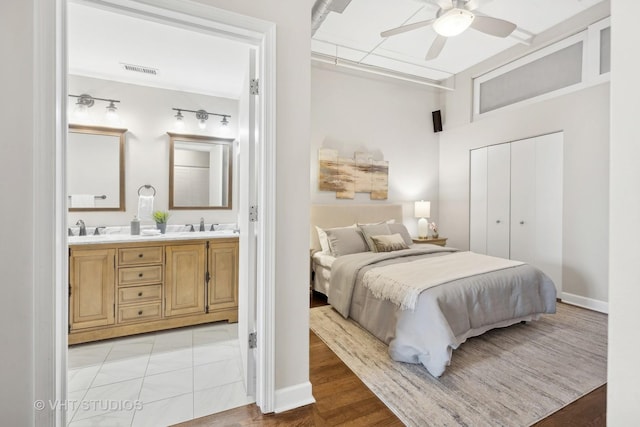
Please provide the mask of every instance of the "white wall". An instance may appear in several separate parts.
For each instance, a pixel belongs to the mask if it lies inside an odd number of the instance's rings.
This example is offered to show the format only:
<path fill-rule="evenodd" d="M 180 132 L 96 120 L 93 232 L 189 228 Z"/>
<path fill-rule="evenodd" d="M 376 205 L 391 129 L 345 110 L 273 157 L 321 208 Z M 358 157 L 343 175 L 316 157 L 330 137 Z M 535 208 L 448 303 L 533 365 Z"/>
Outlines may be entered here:
<path fill-rule="evenodd" d="M 138 203 L 138 189 L 145 184 L 151 184 L 157 191 L 154 203 L 155 210 L 168 210 L 169 190 L 169 137 L 166 132 L 234 138 L 238 133 L 238 100 L 116 82 L 74 75 L 68 77 L 68 92 L 75 95 L 87 93 L 95 97 L 116 99 L 121 101 L 117 106 L 121 124 L 116 127 L 127 128 L 125 151 L 125 212 L 70 212 L 68 216 L 69 226 L 73 225 L 82 218 L 88 227 L 127 225 L 137 213 Z M 202 216 L 206 223 L 237 223 L 238 189 L 237 168 L 234 168 L 232 210 L 172 210 L 168 224 L 197 224 Z M 228 135 L 219 134 L 220 126 L 216 116 L 209 117 L 206 130 L 201 130 L 193 113 L 184 112 L 185 127 L 182 131 L 175 128 L 174 108 L 203 109 L 207 111 L 231 115 Z M 98 101 L 88 111 L 88 117 L 81 121 L 73 114 L 76 97 L 68 100 L 69 122 L 100 126 L 115 126 L 108 122 L 104 114 L 107 103 Z M 86 159 L 90 162 L 100 159 Z M 247 70 L 248 66 L 248 52 L 247 48 Z"/>
<path fill-rule="evenodd" d="M 638 33 L 637 18 L 640 14 L 640 2 L 632 0 L 612 0 L 612 67 L 611 104 L 610 205 L 609 243 L 610 247 L 610 300 L 607 405 L 607 425 L 614 427 L 640 425 L 640 412 L 637 407 L 640 400 L 638 355 L 640 351 L 640 342 L 637 338 L 640 321 L 640 311 L 637 304 L 640 299 L 640 279 L 638 273 L 638 262 L 640 258 L 640 250 L 635 238 L 640 234 L 640 192 L 638 188 L 640 181 L 640 169 L 637 164 L 640 157 L 640 128 L 638 124 L 638 113 L 640 109 L 640 57 L 637 47 Z"/>
<path fill-rule="evenodd" d="M 564 131 L 563 234 L 563 299 L 606 309 L 608 297 L 608 248 L 607 237 L 609 185 L 608 151 L 609 147 L 609 83 L 602 84 L 550 100 L 491 114 L 471 122 L 472 77 L 488 71 L 506 59 L 503 55 L 455 76 L 456 92 L 445 94 L 444 132 L 440 135 L 440 220 L 442 233 L 449 237 L 448 245 L 468 249 L 469 239 L 469 149 L 560 131 Z M 577 25 L 584 25 L 602 18 L 606 10 L 598 9 L 598 13 L 587 13 Z M 563 31 L 570 32 L 570 27 L 565 27 Z"/>
<path fill-rule="evenodd" d="M 34 421 L 33 401 L 34 373 L 33 367 L 34 355 L 33 331 L 34 325 L 34 260 L 31 247 L 34 239 L 33 222 L 33 175 L 34 169 L 32 100 L 34 95 L 33 74 L 33 3 L 26 2 L 0 2 L 0 53 L 3 58 L 11 58 L 12 67 L 2 67 L 0 74 L 0 84 L 7 101 L 0 104 L 0 126 L 4 138 L 0 146 L 0 192 L 1 196 L 0 223 L 9 225 L 0 229 L 0 283 L 6 302 L 0 312 L 0 340 L 3 344 L 0 368 L 0 410 L 3 425 L 32 425 Z"/>
<path fill-rule="evenodd" d="M 417 236 L 417 220 L 413 216 L 413 202 L 422 199 L 431 201 L 431 220 L 438 222 L 438 134 L 433 132 L 432 111 L 440 109 L 439 90 L 420 85 L 342 69 L 329 65 L 312 63 L 311 72 L 311 178 L 310 187 L 312 204 L 382 203 L 403 203 L 405 223 L 412 234 Z M 371 152 L 376 160 L 385 160 L 389 162 L 388 201 L 371 201 L 369 193 L 356 193 L 354 200 L 337 199 L 335 192 L 318 191 L 318 152 L 320 148 L 338 149 L 340 157 L 353 157 L 355 151 Z"/>

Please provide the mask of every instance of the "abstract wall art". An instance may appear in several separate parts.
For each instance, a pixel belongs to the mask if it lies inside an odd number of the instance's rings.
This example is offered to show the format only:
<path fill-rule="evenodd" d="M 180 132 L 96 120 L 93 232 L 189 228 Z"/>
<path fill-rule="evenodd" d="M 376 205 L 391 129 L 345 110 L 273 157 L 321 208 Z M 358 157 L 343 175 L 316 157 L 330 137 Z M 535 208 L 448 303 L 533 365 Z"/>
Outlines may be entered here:
<path fill-rule="evenodd" d="M 356 193 L 370 193 L 371 200 L 386 200 L 388 196 L 388 161 L 380 160 L 373 160 L 370 154 L 365 152 L 356 152 L 352 158 L 339 157 L 338 150 L 322 148 L 319 151 L 319 190 L 336 192 L 336 197 L 340 199 L 353 199 Z"/>

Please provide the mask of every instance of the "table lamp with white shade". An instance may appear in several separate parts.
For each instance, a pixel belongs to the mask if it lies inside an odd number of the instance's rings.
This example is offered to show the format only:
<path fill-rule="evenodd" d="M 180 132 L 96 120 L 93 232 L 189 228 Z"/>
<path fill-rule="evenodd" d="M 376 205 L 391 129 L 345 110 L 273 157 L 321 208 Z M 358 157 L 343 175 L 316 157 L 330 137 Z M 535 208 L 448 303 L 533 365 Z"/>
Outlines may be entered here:
<path fill-rule="evenodd" d="M 430 217 L 430 201 L 425 201 L 421 200 L 415 202 L 414 211 L 414 217 L 419 218 L 418 223 L 418 237 L 425 240 L 428 236 L 428 222 L 427 218 Z"/>

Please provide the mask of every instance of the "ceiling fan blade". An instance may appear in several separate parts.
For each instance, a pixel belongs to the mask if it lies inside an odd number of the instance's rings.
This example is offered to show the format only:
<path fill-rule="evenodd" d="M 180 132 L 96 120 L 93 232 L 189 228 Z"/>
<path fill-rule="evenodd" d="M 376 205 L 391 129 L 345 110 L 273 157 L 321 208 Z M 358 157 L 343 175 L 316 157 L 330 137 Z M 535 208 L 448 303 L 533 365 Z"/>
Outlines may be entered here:
<path fill-rule="evenodd" d="M 431 19 L 429 20 L 421 21 L 414 23 L 402 26 L 382 32 L 380 37 L 387 37 L 399 34 L 406 32 L 426 26 L 432 24 L 436 19 Z"/>
<path fill-rule="evenodd" d="M 465 9 L 470 11 L 474 10 L 480 6 L 480 0 L 468 0 L 464 5 L 464 7 Z"/>
<path fill-rule="evenodd" d="M 440 8 L 446 10 L 450 9 L 454 7 L 453 0 L 432 0 L 432 4 L 433 3 L 437 4 Z"/>
<path fill-rule="evenodd" d="M 518 26 L 508 21 L 491 17 L 476 15 L 470 27 L 487 34 L 503 38 L 509 36 Z"/>
<path fill-rule="evenodd" d="M 447 41 L 447 37 L 442 36 L 438 35 L 432 44 L 430 48 L 425 57 L 426 60 L 431 60 L 436 58 L 440 54 L 444 47 Z"/>

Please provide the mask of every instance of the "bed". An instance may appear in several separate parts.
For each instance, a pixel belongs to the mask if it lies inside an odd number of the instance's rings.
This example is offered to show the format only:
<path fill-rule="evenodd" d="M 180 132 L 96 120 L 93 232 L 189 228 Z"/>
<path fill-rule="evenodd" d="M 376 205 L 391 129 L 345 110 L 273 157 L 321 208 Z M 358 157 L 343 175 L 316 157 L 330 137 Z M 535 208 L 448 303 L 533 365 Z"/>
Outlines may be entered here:
<path fill-rule="evenodd" d="M 422 364 L 433 376 L 440 377 L 451 362 L 453 351 L 469 338 L 480 335 L 491 329 L 539 319 L 541 315 L 555 313 L 556 289 L 552 281 L 541 271 L 531 265 L 428 244 L 414 244 L 402 222 L 402 205 L 313 205 L 311 212 L 312 269 L 314 277 L 313 289 L 327 295 L 329 304 L 345 317 L 352 319 L 389 346 L 390 357 L 397 361 Z"/>

